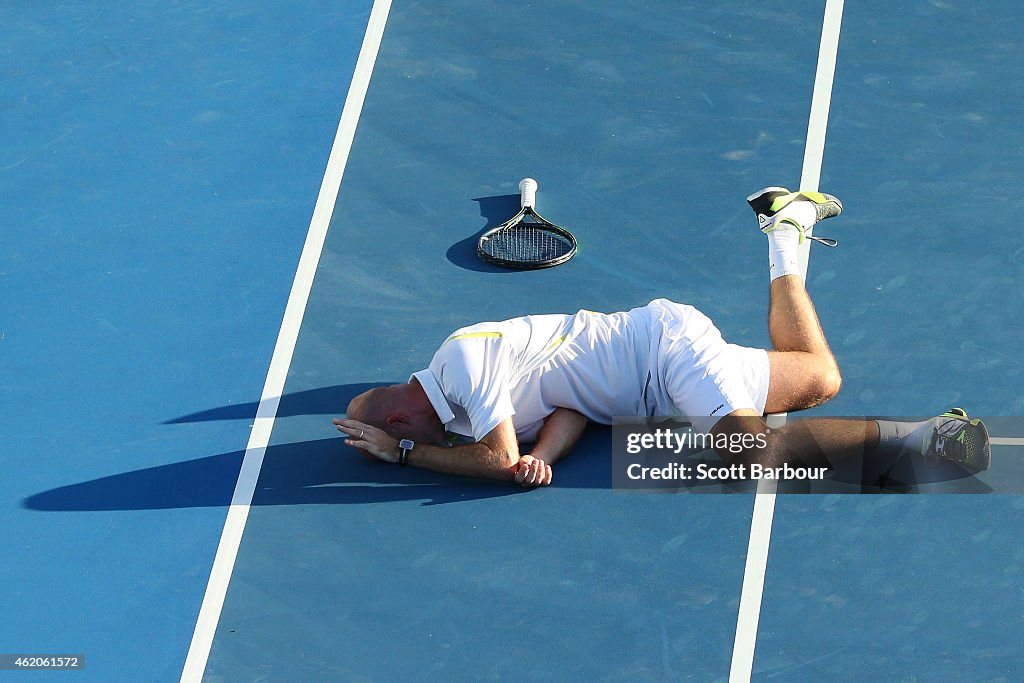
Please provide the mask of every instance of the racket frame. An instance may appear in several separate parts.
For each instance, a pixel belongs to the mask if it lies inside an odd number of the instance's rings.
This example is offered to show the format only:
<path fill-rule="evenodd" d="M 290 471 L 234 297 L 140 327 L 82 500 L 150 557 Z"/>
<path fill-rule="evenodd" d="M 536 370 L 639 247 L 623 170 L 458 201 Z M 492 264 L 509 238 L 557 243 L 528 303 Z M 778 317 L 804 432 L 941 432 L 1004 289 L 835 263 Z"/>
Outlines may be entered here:
<path fill-rule="evenodd" d="M 489 230 L 480 237 L 477 246 L 477 252 L 479 257 L 486 262 L 503 267 L 525 270 L 531 270 L 547 268 L 562 264 L 569 260 L 576 254 L 578 247 L 575 236 L 568 230 L 549 221 L 542 216 L 530 205 L 524 205 L 515 216 L 504 223 Z M 552 233 L 568 241 L 571 248 L 564 254 L 555 258 L 541 261 L 515 261 L 494 256 L 484 251 L 484 244 L 492 237 L 501 231 L 513 228 L 523 223 L 527 217 L 532 218 L 525 226 L 536 226 Z"/>

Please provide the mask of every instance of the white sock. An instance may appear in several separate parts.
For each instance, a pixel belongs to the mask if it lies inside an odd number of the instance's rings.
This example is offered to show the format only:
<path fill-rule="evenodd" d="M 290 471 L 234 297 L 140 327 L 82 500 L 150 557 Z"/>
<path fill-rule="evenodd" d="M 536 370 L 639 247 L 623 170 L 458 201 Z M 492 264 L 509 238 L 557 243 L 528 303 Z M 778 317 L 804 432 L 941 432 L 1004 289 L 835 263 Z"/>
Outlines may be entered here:
<path fill-rule="evenodd" d="M 923 453 L 922 443 L 924 435 L 933 428 L 932 419 L 919 422 L 900 422 L 880 420 L 876 421 L 879 428 L 880 436 L 879 447 L 899 451 L 907 450 L 916 453 Z"/>
<path fill-rule="evenodd" d="M 800 276 L 801 272 L 799 261 L 799 231 L 793 226 L 783 222 L 777 222 L 782 218 L 794 219 L 806 228 L 806 234 L 810 234 L 810 229 L 816 221 L 816 207 L 809 201 L 797 201 L 792 203 L 776 215 L 777 227 L 768 233 L 770 277 L 771 280 L 787 275 L 795 274 Z"/>
<path fill-rule="evenodd" d="M 794 227 L 786 224 L 782 224 L 768 233 L 770 279 L 774 280 L 785 275 L 795 274 L 800 275 L 799 257 L 798 232 Z"/>

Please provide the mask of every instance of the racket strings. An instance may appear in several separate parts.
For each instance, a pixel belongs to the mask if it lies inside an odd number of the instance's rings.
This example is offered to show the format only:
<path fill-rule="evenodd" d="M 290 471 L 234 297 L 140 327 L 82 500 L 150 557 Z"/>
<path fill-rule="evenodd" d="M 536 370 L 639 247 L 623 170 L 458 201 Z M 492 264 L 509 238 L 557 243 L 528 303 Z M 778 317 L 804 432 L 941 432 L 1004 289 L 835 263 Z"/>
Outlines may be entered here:
<path fill-rule="evenodd" d="M 487 253 L 496 258 L 512 262 L 529 263 L 542 263 L 562 258 L 573 250 L 574 246 L 569 239 L 540 224 L 532 223 L 521 223 L 504 228 L 492 235 L 480 247 Z"/>

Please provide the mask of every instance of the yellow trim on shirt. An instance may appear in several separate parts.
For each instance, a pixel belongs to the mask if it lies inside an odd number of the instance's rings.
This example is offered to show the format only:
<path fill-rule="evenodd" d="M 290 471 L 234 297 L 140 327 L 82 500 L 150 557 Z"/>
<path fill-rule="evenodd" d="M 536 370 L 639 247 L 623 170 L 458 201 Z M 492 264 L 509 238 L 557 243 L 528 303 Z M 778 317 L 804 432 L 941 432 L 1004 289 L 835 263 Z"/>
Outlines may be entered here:
<path fill-rule="evenodd" d="M 562 336 L 557 339 L 547 347 L 546 351 L 549 351 L 557 347 L 567 339 L 569 335 L 567 334 Z"/>
<path fill-rule="evenodd" d="M 473 333 L 467 333 L 450 337 L 444 342 L 445 344 L 451 341 L 469 338 L 499 338 L 503 336 L 503 334 L 499 332 L 475 332 Z"/>

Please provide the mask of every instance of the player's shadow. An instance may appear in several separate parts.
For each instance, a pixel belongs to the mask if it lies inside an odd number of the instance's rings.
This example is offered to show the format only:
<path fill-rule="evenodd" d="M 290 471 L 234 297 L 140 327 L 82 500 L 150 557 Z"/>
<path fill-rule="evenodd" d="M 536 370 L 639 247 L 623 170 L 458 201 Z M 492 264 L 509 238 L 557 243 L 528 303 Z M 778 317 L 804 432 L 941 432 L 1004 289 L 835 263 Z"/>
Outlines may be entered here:
<path fill-rule="evenodd" d="M 364 504 L 419 500 L 425 506 L 518 495 L 529 492 L 513 483 L 462 478 L 370 461 L 343 444 L 341 436 L 296 443 L 272 445 L 266 451 L 251 505 Z M 146 468 L 59 487 L 33 495 L 24 500 L 24 508 L 41 511 L 104 511 L 223 507 L 230 504 L 245 451 L 235 451 L 181 462 Z M 565 488 L 610 488 L 611 476 L 608 435 L 598 428 L 586 435 L 572 456 L 556 466 L 556 485 Z"/>
<path fill-rule="evenodd" d="M 450 262 L 459 267 L 477 272 L 498 273 L 510 273 L 523 272 L 513 269 L 501 268 L 485 262 L 477 256 L 477 244 L 481 236 L 488 230 L 502 224 L 514 216 L 520 209 L 520 194 L 479 197 L 472 199 L 479 204 L 480 215 L 486 220 L 485 224 L 477 233 L 454 244 L 447 250 L 447 257 Z"/>
<path fill-rule="evenodd" d="M 385 385 L 385 383 L 354 383 L 319 388 L 286 394 L 281 396 L 276 413 L 277 417 L 290 417 L 302 415 L 341 415 L 353 397 L 370 389 Z M 178 424 L 200 422 L 235 420 L 252 420 L 256 415 L 259 405 L 259 401 L 227 405 L 204 410 L 167 420 L 162 424 Z"/>
<path fill-rule="evenodd" d="M 511 482 L 491 481 L 448 476 L 414 468 L 404 468 L 368 460 L 343 444 L 341 436 L 267 447 L 251 505 L 262 506 L 319 504 L 324 505 L 368 504 L 416 500 L 427 506 L 505 497 L 531 493 Z M 145 468 L 55 488 L 27 497 L 23 504 L 27 509 L 41 511 L 119 511 L 229 506 L 245 451 L 235 451 L 176 463 Z M 572 454 L 554 466 L 555 477 L 551 490 L 612 489 L 611 428 L 591 424 Z M 920 484 L 944 482 L 953 486 L 948 492 L 990 493 L 993 489 L 955 468 L 923 470 L 908 466 L 865 469 L 846 481 L 859 485 L 861 493 L 917 493 Z M 720 492 L 753 493 L 754 482 L 735 482 Z M 780 492 L 816 492 L 797 483 L 780 487 Z M 714 484 L 694 482 L 678 488 L 697 492 Z M 721 465 L 714 456 L 686 460 L 691 466 L 700 462 Z"/>
<path fill-rule="evenodd" d="M 873 450 L 866 453 L 861 459 L 839 464 L 831 475 L 835 481 L 858 485 L 860 493 L 899 493 L 908 494 L 931 493 L 992 493 L 994 488 L 955 462 L 928 460 L 919 455 L 888 455 L 880 451 Z"/>
<path fill-rule="evenodd" d="M 341 504 L 364 504 L 419 500 L 425 506 L 530 493 L 511 482 L 488 481 L 443 475 L 414 468 L 403 468 L 367 460 L 346 445 L 326 420 L 324 428 L 332 437 L 267 447 L 252 505 Z M 222 507 L 229 506 L 245 452 L 240 450 L 131 471 L 67 485 L 32 495 L 24 500 L 25 508 L 42 511 L 100 511 Z M 862 492 L 915 493 L 917 484 L 946 482 L 958 491 L 988 492 L 992 489 L 956 468 L 921 467 L 911 459 L 892 462 L 876 460 L 835 477 L 860 486 Z M 611 428 L 591 424 L 570 456 L 555 465 L 553 489 L 611 489 L 613 469 Z M 278 416 L 339 415 L 352 397 L 380 383 L 355 383 L 286 394 L 280 398 Z M 170 420 L 165 424 L 241 419 L 252 420 L 259 404 L 253 402 L 212 408 Z M 710 464 L 720 464 L 710 455 Z M 686 488 L 701 489 L 695 484 Z"/>
<path fill-rule="evenodd" d="M 431 505 L 516 495 L 529 492 L 511 482 L 488 481 L 443 475 L 414 468 L 402 468 L 368 460 L 343 443 L 343 439 L 326 420 L 324 428 L 333 437 L 270 446 L 266 449 L 252 505 L 339 504 L 361 504 L 419 500 Z M 230 504 L 245 452 L 240 450 L 168 464 L 149 467 L 63 486 L 29 496 L 23 503 L 27 509 L 46 511 L 100 511 L 222 507 Z M 571 456 L 556 466 L 556 486 L 568 488 L 610 488 L 611 482 L 610 429 L 596 426 L 589 428 Z M 355 383 L 286 394 L 280 398 L 278 417 L 309 415 L 338 415 L 354 396 L 381 383 Z M 165 424 L 244 419 L 253 419 L 259 403 L 249 402 L 204 410 L 169 420 Z"/>

